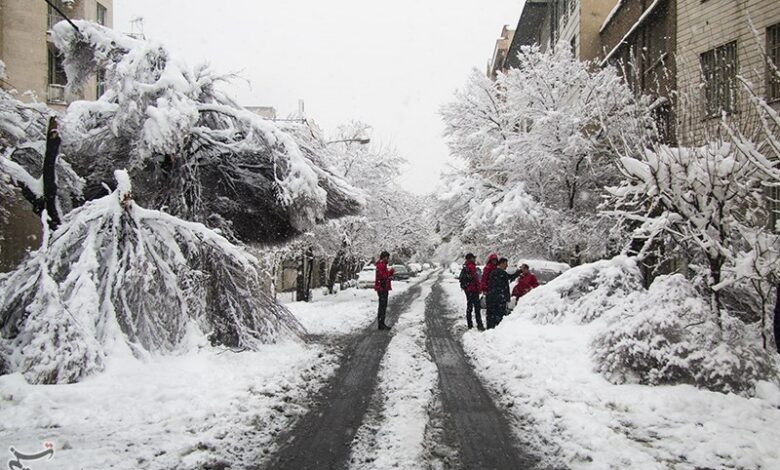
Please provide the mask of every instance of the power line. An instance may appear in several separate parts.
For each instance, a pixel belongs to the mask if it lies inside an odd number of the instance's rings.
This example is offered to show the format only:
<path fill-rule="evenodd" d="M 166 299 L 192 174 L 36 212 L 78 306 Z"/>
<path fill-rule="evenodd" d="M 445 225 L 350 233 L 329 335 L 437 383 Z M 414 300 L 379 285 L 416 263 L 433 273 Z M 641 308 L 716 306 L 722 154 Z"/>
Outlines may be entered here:
<path fill-rule="evenodd" d="M 44 0 L 47 4 L 63 17 L 76 31 L 76 32 L 80 34 L 80 30 L 64 12 L 49 0 Z"/>

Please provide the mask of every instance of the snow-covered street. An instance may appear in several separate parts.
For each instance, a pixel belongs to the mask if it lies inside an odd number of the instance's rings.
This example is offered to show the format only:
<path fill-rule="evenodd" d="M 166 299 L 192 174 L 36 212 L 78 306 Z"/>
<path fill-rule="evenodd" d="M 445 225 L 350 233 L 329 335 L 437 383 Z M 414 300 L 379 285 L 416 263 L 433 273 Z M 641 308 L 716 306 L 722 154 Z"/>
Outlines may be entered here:
<path fill-rule="evenodd" d="M 204 0 L 0 0 L 0 469 L 24 470 L 780 470 L 780 0 L 493 0 L 489 2 L 318 0 L 208 2 Z"/>
<path fill-rule="evenodd" d="M 520 307 L 493 331 L 466 330 L 463 315 L 464 298 L 456 279 L 439 271 L 429 272 L 410 282 L 397 284 L 390 310 L 391 332 L 375 331 L 376 294 L 370 289 L 348 289 L 331 296 L 318 296 L 310 303 L 288 303 L 294 314 L 313 334 L 309 344 L 291 342 L 268 346 L 257 352 L 203 351 L 185 355 L 113 362 L 105 374 L 68 386 L 28 385 L 19 374 L 0 377 L 0 437 L 18 448 L 36 450 L 45 441 L 56 445 L 57 459 L 38 463 L 34 468 L 138 468 L 161 469 L 218 468 L 337 468 L 368 469 L 465 468 L 678 469 L 715 468 L 772 469 L 780 464 L 776 423 L 780 418 L 780 390 L 769 382 L 760 386 L 755 399 L 706 391 L 685 385 L 661 387 L 610 384 L 597 373 L 586 349 L 598 323 L 539 325 Z"/>

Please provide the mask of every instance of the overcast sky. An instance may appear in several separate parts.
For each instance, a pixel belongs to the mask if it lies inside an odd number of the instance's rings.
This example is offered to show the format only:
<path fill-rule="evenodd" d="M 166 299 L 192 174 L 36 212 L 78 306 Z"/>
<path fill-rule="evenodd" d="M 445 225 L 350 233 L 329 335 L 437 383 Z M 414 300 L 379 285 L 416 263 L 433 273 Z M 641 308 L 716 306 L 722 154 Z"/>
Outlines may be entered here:
<path fill-rule="evenodd" d="M 373 126 L 374 142 L 394 145 L 411 164 L 400 181 L 405 187 L 418 193 L 430 192 L 449 158 L 442 136 L 442 126 L 438 113 L 439 106 L 451 99 L 452 93 L 464 83 L 471 68 L 485 68 L 503 24 L 516 25 L 524 0 L 396 0 L 383 2 L 366 0 L 182 0 L 114 0 L 114 27 L 121 32 L 131 32 L 130 19 L 142 17 L 146 38 L 160 41 L 191 64 L 205 61 L 221 72 L 239 72 L 243 80 L 237 80 L 232 91 L 242 105 L 273 105 L 281 117 L 296 110 L 299 98 L 304 100 L 307 115 L 330 133 L 340 124 L 353 119 L 361 120 Z"/>

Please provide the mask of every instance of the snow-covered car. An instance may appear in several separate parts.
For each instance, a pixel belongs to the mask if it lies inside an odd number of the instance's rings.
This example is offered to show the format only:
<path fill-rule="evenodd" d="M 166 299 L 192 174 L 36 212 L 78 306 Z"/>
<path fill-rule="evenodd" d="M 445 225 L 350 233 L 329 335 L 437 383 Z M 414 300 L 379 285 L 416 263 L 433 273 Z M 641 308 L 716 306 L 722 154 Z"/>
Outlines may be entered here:
<path fill-rule="evenodd" d="M 409 270 L 412 274 L 416 276 L 418 273 L 422 272 L 423 268 L 421 264 L 417 263 L 409 263 L 407 266 Z"/>
<path fill-rule="evenodd" d="M 370 288 L 374 287 L 375 283 L 376 276 L 375 271 L 375 266 L 371 265 L 365 267 L 359 272 L 357 282 L 358 288 Z"/>
<path fill-rule="evenodd" d="M 569 264 L 542 260 L 529 260 L 523 262 L 528 265 L 530 271 L 535 274 L 540 285 L 548 283 L 570 268 Z"/>
<path fill-rule="evenodd" d="M 411 276 L 410 272 L 405 265 L 397 264 L 391 266 L 395 271 L 393 276 L 393 280 L 401 281 L 402 280 L 408 280 Z"/>
<path fill-rule="evenodd" d="M 429 263 L 423 263 L 422 267 L 423 267 L 424 271 L 425 270 L 431 269 L 432 265 Z"/>

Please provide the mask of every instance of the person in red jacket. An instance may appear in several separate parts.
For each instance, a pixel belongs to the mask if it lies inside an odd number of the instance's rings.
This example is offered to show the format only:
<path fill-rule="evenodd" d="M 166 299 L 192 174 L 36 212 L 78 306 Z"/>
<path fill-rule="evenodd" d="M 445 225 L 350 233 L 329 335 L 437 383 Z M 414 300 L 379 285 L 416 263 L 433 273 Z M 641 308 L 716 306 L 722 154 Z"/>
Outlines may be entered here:
<path fill-rule="evenodd" d="M 389 254 L 386 250 L 380 254 L 380 258 L 376 265 L 375 289 L 378 294 L 379 299 L 379 303 L 377 316 L 378 320 L 378 330 L 387 330 L 391 328 L 385 324 L 386 311 L 388 303 L 389 291 L 392 290 L 391 282 L 394 274 L 394 269 L 388 267 Z"/>
<path fill-rule="evenodd" d="M 480 291 L 485 294 L 488 292 L 489 288 L 488 283 L 490 272 L 495 269 L 498 263 L 498 258 L 497 254 L 493 253 L 488 256 L 487 262 L 483 270 L 482 276 L 480 284 Z"/>
<path fill-rule="evenodd" d="M 483 331 L 484 327 L 482 321 L 480 299 L 480 279 L 477 271 L 475 254 L 470 253 L 465 256 L 465 262 L 461 271 L 460 278 L 460 284 L 466 295 L 467 302 L 466 313 L 467 325 L 469 329 L 473 329 L 472 314 L 473 310 L 478 330 Z"/>
<path fill-rule="evenodd" d="M 520 266 L 521 274 L 512 292 L 512 296 L 518 299 L 529 292 L 533 289 L 539 286 L 538 280 L 534 274 L 530 272 L 528 264 L 523 264 Z"/>

